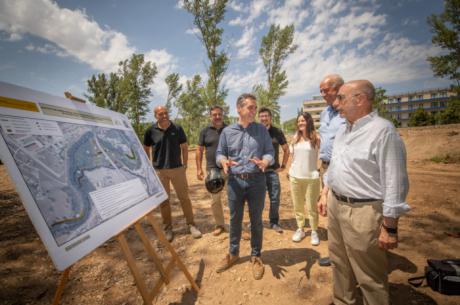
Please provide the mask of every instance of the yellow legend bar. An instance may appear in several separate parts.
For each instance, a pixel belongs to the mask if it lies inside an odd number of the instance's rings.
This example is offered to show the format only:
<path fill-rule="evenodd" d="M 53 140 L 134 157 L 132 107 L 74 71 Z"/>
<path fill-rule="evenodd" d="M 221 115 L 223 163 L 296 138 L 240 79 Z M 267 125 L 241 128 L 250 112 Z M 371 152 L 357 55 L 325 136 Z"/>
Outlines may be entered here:
<path fill-rule="evenodd" d="M 10 108 L 15 109 L 23 110 L 26 111 L 39 112 L 39 110 L 36 104 L 37 103 L 27 101 L 19 100 L 11 98 L 0 96 L 0 107 Z"/>

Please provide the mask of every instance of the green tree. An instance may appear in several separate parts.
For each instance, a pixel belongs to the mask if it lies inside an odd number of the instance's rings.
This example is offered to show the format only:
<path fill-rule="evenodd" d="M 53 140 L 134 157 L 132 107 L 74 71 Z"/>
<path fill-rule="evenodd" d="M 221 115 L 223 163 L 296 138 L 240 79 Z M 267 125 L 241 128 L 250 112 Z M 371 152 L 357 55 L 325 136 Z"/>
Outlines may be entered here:
<path fill-rule="evenodd" d="M 119 91 L 120 77 L 116 74 L 111 72 L 108 76 L 103 73 L 99 73 L 101 74 L 94 75 L 87 81 L 88 89 L 89 94 L 85 94 L 86 98 L 91 102 L 98 106 L 122 113 L 125 113 L 127 109 L 127 106 L 125 102 L 121 97 L 120 90 Z"/>
<path fill-rule="evenodd" d="M 267 81 L 266 86 L 259 84 L 254 87 L 254 91 L 257 97 L 258 103 L 260 107 L 264 106 L 270 108 L 273 113 L 273 119 L 275 124 L 280 124 L 280 108 L 278 102 L 279 98 L 285 94 L 288 84 L 287 75 L 285 70 L 282 70 L 282 66 L 287 57 L 296 50 L 297 46 L 293 44 L 294 34 L 294 26 L 292 25 L 282 28 L 278 25 L 271 25 L 268 33 L 262 38 L 261 45 L 259 52 L 267 74 Z"/>
<path fill-rule="evenodd" d="M 130 59 L 119 62 L 117 73 L 111 73 L 108 75 L 101 73 L 97 75 L 93 75 L 87 82 L 88 86 L 86 97 L 98 106 L 125 114 L 129 117 L 135 131 L 141 139 L 145 129 L 142 123 L 148 111 L 149 98 L 151 97 L 151 87 L 154 78 L 157 73 L 157 69 L 154 63 L 144 61 L 144 55 L 140 54 L 133 54 Z"/>
<path fill-rule="evenodd" d="M 443 55 L 427 57 L 430 63 L 435 76 L 442 77 L 447 77 L 456 82 L 456 86 L 453 86 L 459 96 L 460 94 L 460 33 L 460 0 L 444 0 L 445 5 L 444 10 L 439 16 L 434 14 L 428 17 L 428 23 L 431 27 L 431 30 L 433 34 L 432 43 L 442 48 L 446 52 Z"/>
<path fill-rule="evenodd" d="M 184 129 L 190 144 L 196 144 L 198 141 L 199 132 L 204 126 L 208 122 L 206 116 L 207 106 L 203 99 L 203 88 L 201 83 L 202 81 L 200 75 L 195 75 L 191 80 L 187 80 L 186 87 L 183 93 L 178 97 L 177 102 L 178 114 L 181 119 L 178 120 Z"/>
<path fill-rule="evenodd" d="M 177 107 L 175 102 L 183 88 L 182 84 L 179 84 L 179 74 L 175 73 L 171 73 L 173 74 L 169 74 L 166 78 L 165 81 L 168 87 L 168 92 L 167 99 L 165 107 L 166 107 L 169 113 L 171 113 L 173 103 L 175 107 Z"/>
<path fill-rule="evenodd" d="M 127 59 L 119 63 L 120 86 L 119 87 L 123 98 L 127 104 L 127 114 L 130 119 L 134 129 L 138 136 L 142 137 L 144 131 L 141 124 L 149 110 L 148 106 L 151 95 L 151 87 L 154 78 L 157 73 L 157 69 L 155 64 L 148 61 L 145 62 L 143 54 L 133 54 L 130 59 Z"/>
<path fill-rule="evenodd" d="M 297 128 L 297 117 L 293 118 L 284 122 L 282 125 L 283 127 L 283 131 L 287 134 L 291 134 L 295 133 L 295 132 Z"/>
<path fill-rule="evenodd" d="M 437 115 L 437 120 L 439 124 L 453 124 L 460 123 L 460 98 L 453 98 L 448 102 L 448 106 L 442 111 Z"/>
<path fill-rule="evenodd" d="M 205 47 L 208 59 L 210 63 L 207 68 L 208 80 L 202 93 L 203 100 L 208 108 L 213 105 L 221 105 L 228 113 L 228 107 L 225 102 L 228 91 L 221 85 L 222 79 L 228 67 L 229 60 L 225 51 L 219 51 L 219 48 L 222 43 L 222 39 L 223 29 L 218 26 L 220 22 L 224 19 L 226 5 L 229 0 L 183 0 L 184 8 L 194 16 L 194 24 L 197 28 L 199 32 L 199 37 Z"/>
<path fill-rule="evenodd" d="M 417 110 L 413 112 L 408 123 L 408 127 L 425 126 L 434 125 L 435 121 L 434 116 L 427 112 L 422 108 L 418 108 Z"/>

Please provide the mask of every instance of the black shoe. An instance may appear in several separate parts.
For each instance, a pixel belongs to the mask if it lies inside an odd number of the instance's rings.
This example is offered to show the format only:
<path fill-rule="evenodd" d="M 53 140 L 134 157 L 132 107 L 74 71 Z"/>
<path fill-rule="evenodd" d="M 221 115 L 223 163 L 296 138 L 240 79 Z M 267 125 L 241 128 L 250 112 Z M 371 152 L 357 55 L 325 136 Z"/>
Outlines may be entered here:
<path fill-rule="evenodd" d="M 329 257 L 322 257 L 324 258 L 320 258 L 319 261 L 319 265 L 324 267 L 325 266 L 331 266 L 331 261 Z"/>

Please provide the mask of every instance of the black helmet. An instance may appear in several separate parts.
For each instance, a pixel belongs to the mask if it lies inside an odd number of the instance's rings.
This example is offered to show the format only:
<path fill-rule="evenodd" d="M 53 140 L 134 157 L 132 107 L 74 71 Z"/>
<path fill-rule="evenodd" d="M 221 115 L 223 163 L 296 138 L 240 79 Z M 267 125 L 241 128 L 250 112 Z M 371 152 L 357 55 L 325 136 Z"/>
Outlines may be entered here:
<path fill-rule="evenodd" d="M 220 192 L 224 188 L 225 182 L 220 170 L 218 169 L 210 169 L 207 176 L 205 180 L 205 184 L 206 188 L 209 192 L 214 194 Z"/>

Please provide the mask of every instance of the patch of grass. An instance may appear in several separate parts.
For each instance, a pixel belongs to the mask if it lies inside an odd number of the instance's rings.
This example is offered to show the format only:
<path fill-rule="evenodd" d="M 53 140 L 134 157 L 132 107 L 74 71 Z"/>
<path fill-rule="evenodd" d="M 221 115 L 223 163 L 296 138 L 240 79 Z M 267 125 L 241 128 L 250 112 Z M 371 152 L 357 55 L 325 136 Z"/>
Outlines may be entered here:
<path fill-rule="evenodd" d="M 460 152 L 456 152 L 452 153 L 448 153 L 443 155 L 438 155 L 434 156 L 430 159 L 432 162 L 439 163 L 449 164 L 456 163 L 460 163 Z"/>

